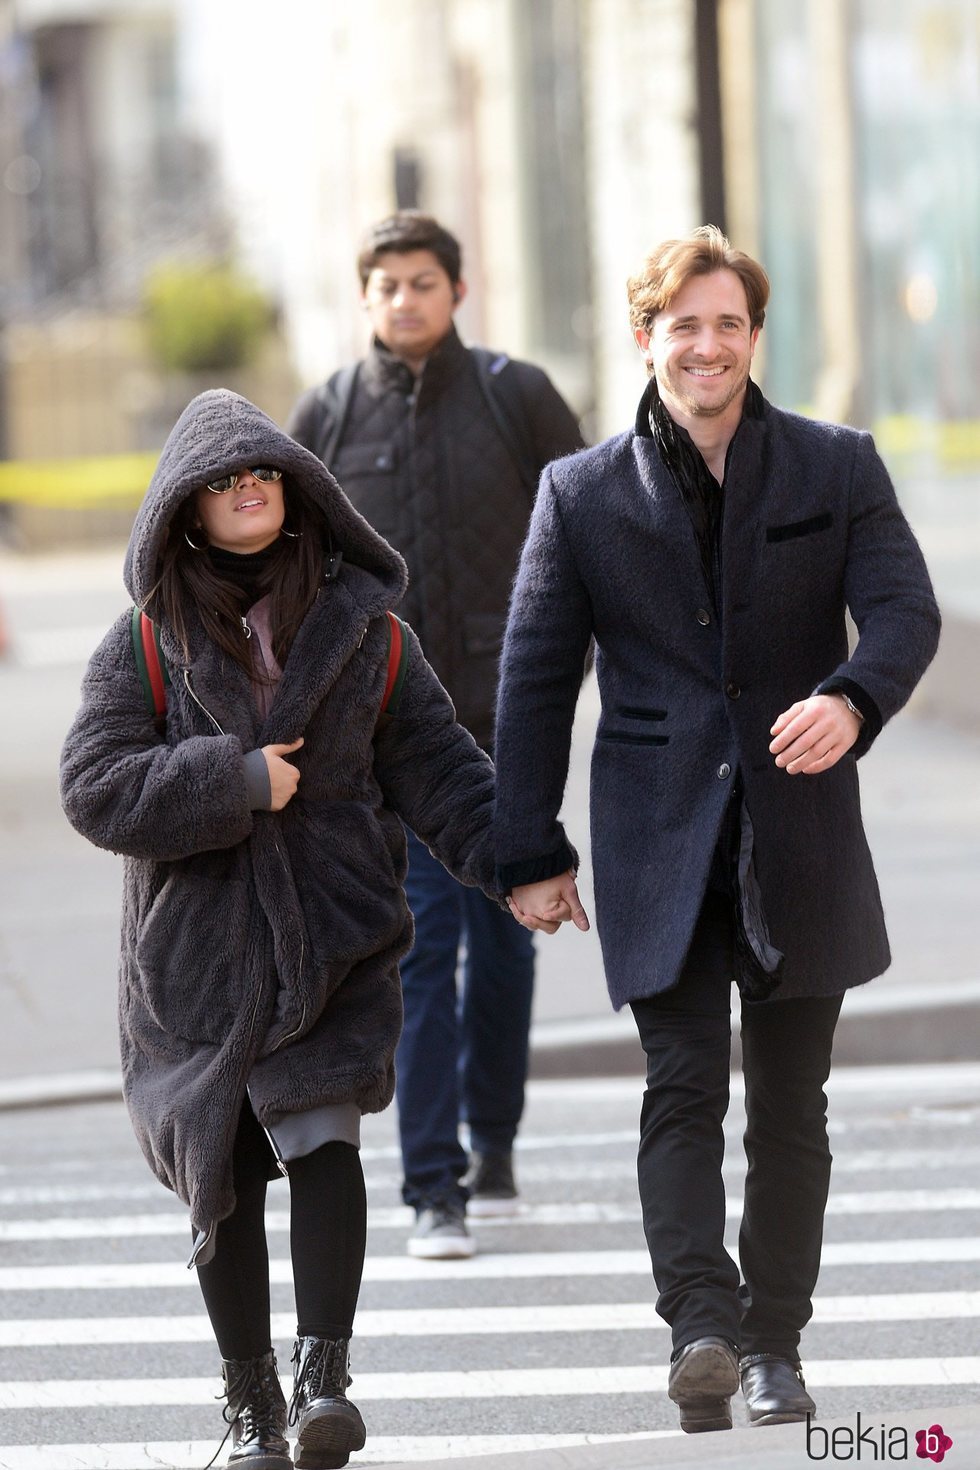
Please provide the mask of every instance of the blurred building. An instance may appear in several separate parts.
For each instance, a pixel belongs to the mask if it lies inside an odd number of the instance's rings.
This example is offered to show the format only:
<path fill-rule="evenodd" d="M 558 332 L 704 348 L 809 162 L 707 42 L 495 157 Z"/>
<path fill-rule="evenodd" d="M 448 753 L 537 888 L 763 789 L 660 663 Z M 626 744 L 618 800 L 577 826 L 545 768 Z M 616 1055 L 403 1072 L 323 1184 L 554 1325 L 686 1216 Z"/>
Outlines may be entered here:
<path fill-rule="evenodd" d="M 136 316 L 145 274 L 154 261 L 170 251 L 192 248 L 209 254 L 227 247 L 230 236 L 205 148 L 181 127 L 177 104 L 175 19 L 171 6 L 158 0 L 0 0 L 0 133 L 3 224 L 0 230 L 0 321 L 3 327 L 5 457 L 19 459 L 98 455 L 138 448 L 152 388 L 144 371 Z"/>
<path fill-rule="evenodd" d="M 291 0 L 271 12 L 266 0 L 0 0 L 0 147 L 4 225 L 0 240 L 6 321 L 39 320 L 55 304 L 76 323 L 94 301 L 103 316 L 134 291 L 148 261 L 175 243 L 236 241 L 236 251 L 279 301 L 298 377 L 308 384 L 362 350 L 367 337 L 353 261 L 363 227 L 399 206 L 419 206 L 443 218 L 463 239 L 469 293 L 458 318 L 464 336 L 544 363 L 597 437 L 629 424 L 644 375 L 626 321 L 625 282 L 653 242 L 712 220 L 768 266 L 774 291 L 757 372 L 770 398 L 790 408 L 873 427 L 948 600 L 975 603 L 980 546 L 980 423 L 975 390 L 980 365 L 978 144 L 980 140 L 980 19 L 974 0 L 358 0 L 357 5 Z M 118 411 L 88 408 L 84 432 L 112 446 Z M 292 388 L 284 367 L 281 402 Z"/>
<path fill-rule="evenodd" d="M 304 241 L 305 265 L 291 280 L 286 303 L 302 375 L 309 382 L 364 346 L 352 256 L 363 225 L 398 206 L 418 205 L 446 219 L 463 237 L 471 293 L 459 316 L 464 335 L 544 362 L 599 436 L 628 424 L 643 376 L 626 321 L 624 282 L 654 241 L 715 221 L 770 269 L 774 294 L 757 371 L 772 400 L 804 412 L 873 428 L 948 597 L 975 601 L 980 545 L 980 419 L 976 391 L 980 358 L 980 184 L 980 18 L 972 0 L 362 0 L 358 5 L 307 9 L 312 120 L 289 138 L 289 151 L 304 150 L 305 201 L 291 173 L 288 217 Z"/>

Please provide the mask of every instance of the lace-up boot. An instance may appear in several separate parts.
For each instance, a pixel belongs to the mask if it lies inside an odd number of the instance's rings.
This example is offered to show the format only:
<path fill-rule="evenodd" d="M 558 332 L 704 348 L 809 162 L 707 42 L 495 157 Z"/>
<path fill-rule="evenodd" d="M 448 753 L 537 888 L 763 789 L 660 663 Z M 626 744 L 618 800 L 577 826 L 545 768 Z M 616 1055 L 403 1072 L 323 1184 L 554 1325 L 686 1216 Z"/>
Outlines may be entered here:
<path fill-rule="evenodd" d="M 285 1435 L 287 1419 L 286 1403 L 279 1379 L 274 1351 L 270 1351 L 263 1356 L 248 1360 L 222 1360 L 222 1371 L 227 1402 L 222 1412 L 229 1428 L 215 1458 L 231 1434 L 233 1444 L 227 1465 L 245 1470 L 292 1470 L 293 1462 Z"/>
<path fill-rule="evenodd" d="M 350 1452 L 362 1449 L 365 1443 L 366 1433 L 360 1411 L 346 1398 L 346 1390 L 352 1381 L 349 1372 L 349 1343 L 343 1339 L 330 1339 L 308 1336 L 297 1338 L 292 1356 L 294 1387 L 289 1409 L 289 1423 L 297 1426 L 298 1437 L 295 1464 L 301 1470 L 339 1470 L 348 1463 Z"/>

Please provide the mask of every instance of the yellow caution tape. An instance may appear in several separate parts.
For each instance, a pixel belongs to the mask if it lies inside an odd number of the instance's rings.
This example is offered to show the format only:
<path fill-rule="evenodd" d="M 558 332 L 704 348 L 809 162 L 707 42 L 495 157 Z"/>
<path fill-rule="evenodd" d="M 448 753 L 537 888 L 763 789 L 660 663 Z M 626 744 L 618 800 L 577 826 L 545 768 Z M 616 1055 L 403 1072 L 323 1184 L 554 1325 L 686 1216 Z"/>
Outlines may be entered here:
<path fill-rule="evenodd" d="M 36 460 L 0 461 L 0 500 L 54 508 L 89 508 L 101 505 L 135 506 L 142 499 L 158 461 L 158 451 L 47 461 Z"/>

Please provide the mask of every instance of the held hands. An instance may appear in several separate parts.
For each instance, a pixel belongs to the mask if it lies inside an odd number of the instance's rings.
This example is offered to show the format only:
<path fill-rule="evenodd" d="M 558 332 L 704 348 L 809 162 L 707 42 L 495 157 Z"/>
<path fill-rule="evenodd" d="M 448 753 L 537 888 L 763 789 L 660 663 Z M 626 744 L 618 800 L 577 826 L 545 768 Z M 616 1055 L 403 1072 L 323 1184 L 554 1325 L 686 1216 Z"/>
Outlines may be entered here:
<path fill-rule="evenodd" d="M 266 761 L 270 778 L 271 792 L 271 811 L 281 811 L 294 796 L 300 779 L 300 771 L 283 757 L 296 751 L 303 745 L 303 737 L 289 744 L 270 744 L 261 748 Z"/>
<path fill-rule="evenodd" d="M 778 717 L 770 732 L 775 737 L 768 748 L 776 758 L 775 764 L 790 774 L 819 774 L 833 767 L 854 744 L 860 731 L 861 721 L 838 695 L 815 695 L 796 703 Z"/>
<path fill-rule="evenodd" d="M 537 883 L 515 886 L 508 900 L 510 911 L 521 925 L 529 930 L 555 934 L 563 921 L 572 922 L 579 930 L 586 931 L 590 928 L 589 919 L 583 908 L 577 891 L 574 872 L 570 870 L 564 873 Z"/>

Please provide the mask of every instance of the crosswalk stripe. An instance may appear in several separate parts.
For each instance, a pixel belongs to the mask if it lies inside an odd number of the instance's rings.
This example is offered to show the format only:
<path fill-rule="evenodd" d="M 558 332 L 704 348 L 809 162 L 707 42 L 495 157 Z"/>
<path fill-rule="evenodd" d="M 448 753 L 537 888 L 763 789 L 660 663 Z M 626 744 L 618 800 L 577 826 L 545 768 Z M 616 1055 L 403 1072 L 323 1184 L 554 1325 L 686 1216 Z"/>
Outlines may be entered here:
<path fill-rule="evenodd" d="M 444 1459 L 506 1453 L 526 1453 L 578 1446 L 653 1440 L 680 1437 L 679 1428 L 628 1434 L 526 1434 L 427 1436 L 371 1436 L 364 1451 L 357 1453 L 355 1465 L 414 1462 L 423 1464 Z M 160 1470 L 167 1466 L 177 1470 L 198 1470 L 214 1455 L 215 1441 L 51 1445 L 0 1447 L 0 1470 Z"/>
<path fill-rule="evenodd" d="M 360 1401 L 548 1397 L 641 1394 L 666 1390 L 669 1366 L 639 1365 L 400 1372 L 358 1374 L 355 1393 Z M 122 1379 L 15 1381 L 0 1382 L 0 1407 L 11 1410 L 55 1408 L 59 1410 L 147 1406 L 206 1406 L 214 1403 L 216 1380 L 209 1378 Z M 980 1356 L 900 1359 L 807 1360 L 807 1383 L 815 1387 L 975 1385 L 980 1378 Z M 291 1392 L 291 1382 L 283 1378 L 284 1391 Z"/>
<path fill-rule="evenodd" d="M 365 1265 L 365 1282 L 510 1279 L 643 1275 L 650 1274 L 650 1258 L 645 1250 L 482 1254 L 469 1260 L 423 1261 L 403 1256 L 368 1256 Z M 0 1291 L 86 1290 L 197 1287 L 197 1274 L 176 1262 L 0 1267 Z M 980 1260 L 980 1237 L 876 1240 L 825 1243 L 822 1254 L 822 1266 L 970 1262 Z M 273 1284 L 292 1283 L 292 1271 L 288 1259 L 270 1260 L 270 1279 Z"/>
<path fill-rule="evenodd" d="M 142 1215 L 94 1218 L 74 1217 L 0 1221 L 0 1241 L 80 1240 L 84 1239 L 187 1235 L 188 1227 L 186 1216 L 160 1212 Z M 980 1189 L 955 1188 L 939 1190 L 917 1189 L 888 1191 L 842 1192 L 831 1196 L 826 1210 L 827 1216 L 879 1213 L 948 1212 L 958 1210 L 980 1211 Z M 624 1205 L 589 1201 L 533 1206 L 521 1204 L 516 1215 L 507 1217 L 480 1217 L 476 1223 L 479 1230 L 506 1228 L 516 1224 L 558 1226 L 562 1225 L 635 1223 L 641 1219 L 640 1203 Z M 413 1219 L 412 1212 L 403 1206 L 373 1209 L 368 1216 L 372 1229 L 406 1229 Z M 269 1211 L 266 1215 L 266 1229 L 271 1232 L 289 1231 L 289 1212 Z M 727 1219 L 740 1219 L 744 1201 L 729 1196 L 726 1205 Z"/>
<path fill-rule="evenodd" d="M 947 1173 L 980 1163 L 980 1148 L 938 1148 L 890 1150 L 865 1150 L 834 1158 L 833 1177 L 856 1173 L 917 1171 Z M 145 1183 L 120 1185 L 49 1185 L 0 1187 L 0 1208 L 95 1203 L 114 1200 L 167 1200 L 158 1182 L 151 1179 Z M 563 1184 L 610 1179 L 635 1179 L 636 1167 L 634 1152 L 617 1159 L 591 1160 L 577 1165 L 565 1160 L 555 1163 L 536 1161 L 524 1155 L 523 1144 L 517 1149 L 516 1160 L 519 1181 L 543 1183 L 558 1181 Z M 732 1154 L 725 1160 L 725 1174 L 739 1178 L 745 1175 L 745 1160 Z M 368 1186 L 397 1183 L 401 1175 L 394 1172 L 378 1175 L 367 1170 Z M 377 1150 L 393 1160 L 398 1157 L 397 1150 Z M 170 1218 L 165 1205 L 159 1212 L 163 1218 Z M 630 1142 L 637 1143 L 635 1135 L 630 1133 Z M 370 1211 L 373 1220 L 379 1211 Z"/>
<path fill-rule="evenodd" d="M 356 1338 L 435 1337 L 643 1330 L 667 1331 L 652 1302 L 580 1304 L 524 1307 L 481 1307 L 478 1313 L 471 1308 L 360 1310 L 355 1321 Z M 0 1322 L 0 1347 L 55 1346 L 213 1342 L 213 1331 L 206 1315 L 98 1318 L 25 1319 Z M 954 1320 L 980 1317 L 980 1290 L 929 1293 L 881 1294 L 815 1298 L 813 1323 L 871 1323 Z M 295 1333 L 295 1316 L 281 1312 L 272 1316 L 272 1337 L 288 1341 Z"/>

